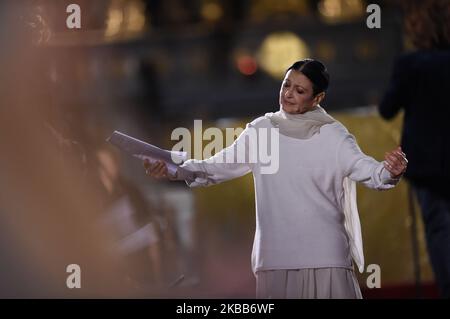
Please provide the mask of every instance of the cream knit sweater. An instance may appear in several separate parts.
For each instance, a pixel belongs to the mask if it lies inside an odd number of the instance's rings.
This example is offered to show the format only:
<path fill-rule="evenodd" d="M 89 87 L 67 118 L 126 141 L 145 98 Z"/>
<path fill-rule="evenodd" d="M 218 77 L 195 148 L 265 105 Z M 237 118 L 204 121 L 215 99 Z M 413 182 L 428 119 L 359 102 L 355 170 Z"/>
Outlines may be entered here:
<path fill-rule="evenodd" d="M 207 160 L 188 160 L 182 166 L 189 170 L 205 172 L 209 177 L 186 181 L 190 187 L 207 186 L 220 183 L 253 172 L 256 206 L 256 228 L 252 256 L 252 268 L 255 273 L 259 270 L 341 267 L 352 268 L 351 237 L 344 224 L 345 218 L 344 211 L 346 206 L 355 209 L 355 203 L 344 203 L 344 180 L 350 180 L 363 183 L 367 187 L 379 190 L 389 189 L 395 186 L 398 180 L 392 180 L 389 173 L 381 163 L 363 153 L 358 146 L 354 138 L 341 123 L 336 122 L 322 126 L 319 132 L 305 141 L 279 134 L 279 168 L 275 174 L 261 174 L 263 163 L 217 163 L 217 159 L 231 152 L 248 152 L 252 145 L 259 142 L 249 137 L 248 130 L 255 128 L 274 128 L 269 119 L 263 116 L 251 122 L 233 144 Z M 347 182 L 347 192 L 356 192 Z M 362 254 L 362 241 L 356 249 Z M 353 253 L 360 271 L 362 266 Z M 358 232 L 359 220 L 353 227 Z"/>

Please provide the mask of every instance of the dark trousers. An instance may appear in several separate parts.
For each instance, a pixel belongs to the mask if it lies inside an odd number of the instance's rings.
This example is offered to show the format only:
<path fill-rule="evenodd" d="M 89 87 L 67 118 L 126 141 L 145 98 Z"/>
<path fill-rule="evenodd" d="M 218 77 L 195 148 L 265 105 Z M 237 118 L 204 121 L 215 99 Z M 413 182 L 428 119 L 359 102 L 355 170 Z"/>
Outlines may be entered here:
<path fill-rule="evenodd" d="M 439 288 L 442 297 L 446 298 L 450 298 L 450 198 L 437 194 L 425 187 L 414 185 L 414 189 L 421 208 L 425 229 L 428 253 L 435 277 L 436 282 Z"/>

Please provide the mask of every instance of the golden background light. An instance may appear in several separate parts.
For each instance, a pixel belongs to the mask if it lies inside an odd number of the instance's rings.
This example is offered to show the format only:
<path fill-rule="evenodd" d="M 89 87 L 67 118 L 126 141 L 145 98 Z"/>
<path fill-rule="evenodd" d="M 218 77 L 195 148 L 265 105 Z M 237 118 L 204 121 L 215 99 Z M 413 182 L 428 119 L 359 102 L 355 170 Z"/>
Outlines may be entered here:
<path fill-rule="evenodd" d="M 362 17 L 364 13 L 364 8 L 362 0 L 321 0 L 318 4 L 318 9 L 321 18 L 324 22 L 329 23 L 337 23 L 349 21 Z"/>
<path fill-rule="evenodd" d="M 252 20 L 257 21 L 262 21 L 273 18 L 273 17 L 278 15 L 291 16 L 303 16 L 309 14 L 310 12 L 307 1 L 299 0 L 276 0 L 278 1 L 270 0 L 251 0 L 251 7 L 250 16 Z"/>
<path fill-rule="evenodd" d="M 112 37 L 118 35 L 121 29 L 124 18 L 123 12 L 120 1 L 112 1 L 108 10 L 108 15 L 106 23 L 105 36 L 108 37 Z"/>
<path fill-rule="evenodd" d="M 145 10 L 145 6 L 143 2 L 139 0 L 140 1 L 131 1 L 127 2 L 128 4 L 126 8 L 126 17 L 127 24 L 126 28 L 128 32 L 138 33 L 142 31 L 146 23 L 146 18 L 144 14 Z"/>
<path fill-rule="evenodd" d="M 285 71 L 290 64 L 296 61 L 310 56 L 310 50 L 305 42 L 293 32 L 276 32 L 268 35 L 263 42 L 258 52 L 258 61 L 261 66 L 261 68 L 273 77 L 280 80 L 284 75 Z"/>
<path fill-rule="evenodd" d="M 206 1 L 202 6 L 201 10 L 201 14 L 203 18 L 207 21 L 209 21 L 213 22 L 218 20 L 222 17 L 223 13 L 223 10 L 221 6 L 215 1 Z"/>
<path fill-rule="evenodd" d="M 145 4 L 140 0 L 131 0 L 127 1 L 119 0 L 111 1 L 108 11 L 108 16 L 106 22 L 105 37 L 115 37 L 124 38 L 138 34 L 143 31 L 146 23 L 145 10 Z"/>

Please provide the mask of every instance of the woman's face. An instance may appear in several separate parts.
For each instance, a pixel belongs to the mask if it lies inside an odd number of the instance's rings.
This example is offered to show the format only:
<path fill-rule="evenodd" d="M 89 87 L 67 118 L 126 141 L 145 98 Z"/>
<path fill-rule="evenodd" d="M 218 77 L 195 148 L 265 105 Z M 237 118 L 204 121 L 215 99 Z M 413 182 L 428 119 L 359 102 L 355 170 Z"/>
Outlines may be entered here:
<path fill-rule="evenodd" d="M 294 70 L 289 70 L 286 74 L 280 90 L 279 101 L 280 107 L 286 112 L 292 114 L 301 114 L 313 110 L 318 105 L 325 95 L 323 92 L 313 97 L 313 84 L 305 75 L 298 71 Z"/>

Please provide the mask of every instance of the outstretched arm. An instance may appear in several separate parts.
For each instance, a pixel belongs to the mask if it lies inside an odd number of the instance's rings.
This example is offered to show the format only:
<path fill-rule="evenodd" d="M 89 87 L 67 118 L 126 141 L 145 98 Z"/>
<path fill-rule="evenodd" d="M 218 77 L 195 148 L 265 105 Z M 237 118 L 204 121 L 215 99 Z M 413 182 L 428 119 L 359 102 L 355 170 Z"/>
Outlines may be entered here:
<path fill-rule="evenodd" d="M 234 142 L 233 144 L 217 153 L 213 156 L 204 160 L 199 160 L 191 159 L 187 161 L 180 166 L 187 170 L 200 173 L 195 179 L 185 181 L 191 187 L 213 185 L 245 175 L 252 170 L 252 164 L 245 161 L 247 157 L 250 148 L 249 146 L 251 137 L 248 133 L 249 124 L 247 127 Z M 146 170 L 146 174 L 158 179 L 167 178 L 170 180 L 179 180 L 179 177 L 169 177 L 166 165 L 162 162 L 156 162 L 152 164 L 144 160 L 144 166 Z"/>
<path fill-rule="evenodd" d="M 361 182 L 367 187 L 380 190 L 389 189 L 395 187 L 401 177 L 406 170 L 407 162 L 406 156 L 399 147 L 385 154 L 385 161 L 379 162 L 363 153 L 357 144 L 355 138 L 349 134 L 343 140 L 338 150 L 338 164 L 344 171 L 344 175 L 357 182 Z"/>

